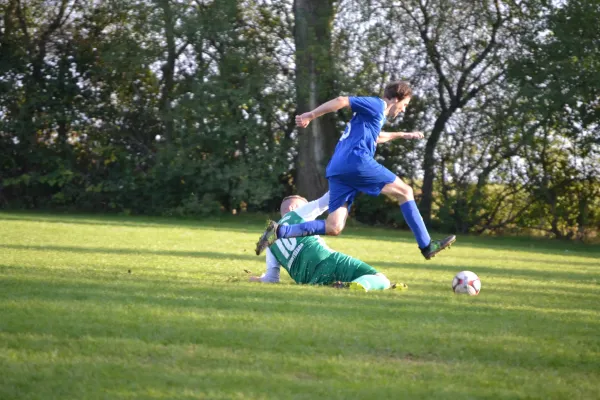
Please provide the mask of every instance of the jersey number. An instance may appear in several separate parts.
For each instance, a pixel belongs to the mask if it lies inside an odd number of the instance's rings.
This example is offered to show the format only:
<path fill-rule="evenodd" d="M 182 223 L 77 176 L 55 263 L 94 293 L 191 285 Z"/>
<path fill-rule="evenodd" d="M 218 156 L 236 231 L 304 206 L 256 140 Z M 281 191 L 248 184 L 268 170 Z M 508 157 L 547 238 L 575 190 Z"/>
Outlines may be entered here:
<path fill-rule="evenodd" d="M 284 238 L 278 239 L 275 243 L 282 254 L 286 259 L 288 259 L 293 251 L 296 247 L 297 245 L 297 241 L 295 237 L 291 237 L 293 238 Z M 281 225 L 287 225 L 289 224 L 285 223 Z"/>
<path fill-rule="evenodd" d="M 348 121 L 346 128 L 344 132 L 340 138 L 339 141 L 343 141 L 345 139 L 350 135 L 351 129 L 351 120 L 349 123 Z M 355 113 L 353 116 L 354 117 Z"/>

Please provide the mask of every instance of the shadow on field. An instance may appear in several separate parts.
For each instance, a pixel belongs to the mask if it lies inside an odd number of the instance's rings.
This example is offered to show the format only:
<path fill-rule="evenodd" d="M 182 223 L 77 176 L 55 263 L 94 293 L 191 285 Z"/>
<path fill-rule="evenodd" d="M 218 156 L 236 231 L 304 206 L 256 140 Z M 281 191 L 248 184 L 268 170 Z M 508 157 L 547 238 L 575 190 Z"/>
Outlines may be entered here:
<path fill-rule="evenodd" d="M 163 346 L 138 339 L 121 339 L 104 336 L 88 336 L 74 339 L 58 335 L 30 335 L 18 339 L 24 348 L 76 349 L 86 356 L 74 361 L 68 359 L 54 359 L 52 365 L 55 370 L 51 372 L 37 365 L 34 380 L 27 374 L 21 377 L 21 393 L 26 393 L 33 380 L 39 392 L 39 385 L 49 383 L 43 392 L 46 397 L 50 397 L 61 379 L 69 383 L 69 392 L 58 398 L 157 399 L 195 400 L 200 399 L 271 399 L 294 398 L 296 393 L 310 393 L 319 398 L 342 398 L 334 388 L 333 397 L 324 396 L 323 383 L 332 388 L 335 377 L 307 370 L 305 359 L 287 359 L 282 363 L 281 355 L 271 351 L 250 351 L 232 346 L 220 348 L 196 343 L 175 343 L 168 346 Z M 320 365 L 335 364 L 335 368 L 351 374 L 350 366 L 344 366 L 341 360 L 334 363 L 315 353 L 311 359 Z M 417 386 L 412 393 L 421 393 L 421 398 L 432 389 L 422 389 Z M 106 356 L 100 358 L 94 351 L 103 351 Z M 380 387 L 379 390 L 387 390 L 393 393 L 390 388 Z"/>
<path fill-rule="evenodd" d="M 180 219 L 169 217 L 149 217 L 108 215 L 104 216 L 92 215 L 54 215 L 30 213 L 0 213 L 0 221 L 21 221 L 64 224 L 71 224 L 142 228 L 180 228 L 198 230 L 213 230 L 239 232 L 260 235 L 264 227 L 264 220 L 268 217 L 257 215 L 227 216 L 204 219 Z M 466 246 L 476 248 L 498 250 L 507 250 L 568 256 L 575 256 L 584 254 L 598 259 L 600 266 L 600 246 L 586 245 L 582 243 L 524 237 L 479 237 L 475 238 L 465 235 L 459 235 L 456 246 Z M 415 242 L 409 231 L 393 229 L 361 226 L 359 227 L 348 227 L 343 233 L 342 237 L 357 238 L 390 242 Z M 431 234 L 435 239 L 445 234 Z"/>
<path fill-rule="evenodd" d="M 258 257 L 253 254 L 243 254 L 208 251 L 151 250 L 147 249 L 113 248 L 92 247 L 58 246 L 18 245 L 0 244 L 0 248 L 22 250 L 85 253 L 144 255 L 148 254 L 160 256 L 206 258 L 218 260 L 232 259 L 239 260 L 262 261 L 262 257 Z M 477 265 L 477 273 L 483 280 L 486 276 L 503 276 L 514 279 L 521 278 L 528 278 L 557 281 L 562 281 L 566 280 L 587 283 L 599 278 L 600 268 L 596 274 L 590 273 L 569 271 L 567 266 L 563 271 L 545 271 L 530 269 L 507 268 L 497 267 L 485 267 Z M 380 261 L 364 261 L 385 273 L 385 269 L 393 268 L 410 269 L 424 269 L 441 271 L 451 275 L 461 270 L 470 268 L 459 265 L 455 266 L 443 265 L 429 262 L 421 264 Z M 591 262 L 570 262 L 571 265 L 596 266 Z M 523 260 L 529 262 L 549 263 L 547 261 Z M 561 266 L 562 263 L 552 263 Z"/>
<path fill-rule="evenodd" d="M 40 223 L 85 225 L 98 226 L 130 227 L 139 228 L 173 228 L 223 230 L 241 232 L 255 232 L 259 236 L 265 225 L 265 219 L 258 220 L 245 218 L 226 217 L 223 220 L 216 218 L 204 220 L 193 219 L 158 217 L 141 217 L 106 215 L 108 216 L 86 215 L 55 215 L 41 214 L 38 216 L 34 215 L 6 214 L 0 213 L 0 221 L 20 221 Z M 241 228 L 241 226 L 247 226 L 247 228 Z"/>
<path fill-rule="evenodd" d="M 270 285 L 225 282 L 230 269 L 202 271 L 202 266 L 221 259 L 265 262 L 248 248 L 248 254 L 216 251 L 125 248 L 0 244 L 0 354 L 1 398 L 27 398 L 28 394 L 57 398 L 221 398 L 449 398 L 464 397 L 464 378 L 469 377 L 481 398 L 568 398 L 560 389 L 576 398 L 592 398 L 600 365 L 598 354 L 600 287 L 592 285 L 600 276 L 583 268 L 597 265 L 588 258 L 568 263 L 580 269 L 569 273 L 568 265 L 550 272 L 524 268 L 510 269 L 508 258 L 489 252 L 487 267 L 476 267 L 490 296 L 456 296 L 438 281 L 421 282 L 408 292 L 362 293 L 290 284 Z M 156 228 L 160 227 L 259 233 L 262 225 L 240 221 L 180 221 L 122 217 L 99 218 L 7 216 L 0 213 L 0 220 Z M 373 266 L 402 277 L 402 272 L 427 269 L 451 276 L 466 266 L 437 264 L 438 260 L 418 263 L 372 262 Z M 393 242 L 414 241 L 407 233 L 356 228 L 343 236 Z M 457 243 L 474 248 L 519 250 L 542 254 L 528 242 L 513 246 L 512 240 L 461 242 Z M 35 253 L 33 257 L 56 257 L 39 266 L 29 261 L 27 252 L 18 255 L 27 266 L 2 257 L 2 249 L 60 252 L 64 254 Z M 94 266 L 96 256 L 64 257 L 67 253 L 132 255 L 133 274 L 115 258 Z M 143 255 L 192 258 L 175 260 L 166 267 L 143 272 Z M 532 253 L 532 259 L 509 259 L 518 262 L 562 265 L 558 260 L 546 261 Z M 491 277 L 512 279 L 509 287 L 491 287 Z M 556 249 L 542 252 L 563 255 L 568 246 L 556 241 Z M 195 266 L 177 272 L 173 265 L 186 262 Z M 517 392 L 518 386 L 529 386 L 531 392 Z"/>
<path fill-rule="evenodd" d="M 2 334 L 49 335 L 62 339 L 111 338 L 133 340 L 165 346 L 176 345 L 195 345 L 239 351 L 243 349 L 299 357 L 310 355 L 344 357 L 351 359 L 377 358 L 385 355 L 386 361 L 406 362 L 406 354 L 411 354 L 412 360 L 451 361 L 459 354 L 474 361 L 509 367 L 515 365 L 539 369 L 592 371 L 599 365 L 592 352 L 588 355 L 568 352 L 541 351 L 537 346 L 522 346 L 517 338 L 529 338 L 533 341 L 555 340 L 563 332 L 561 324 L 568 323 L 571 335 L 568 339 L 593 344 L 599 325 L 575 313 L 556 314 L 539 309 L 503 309 L 491 304 L 456 301 L 450 301 L 446 298 L 411 298 L 400 296 L 384 296 L 370 297 L 327 290 L 311 290 L 300 298 L 296 287 L 278 291 L 244 286 L 165 287 L 163 291 L 143 280 L 136 280 L 132 277 L 103 283 L 71 279 L 49 280 L 35 276 L 23 277 L 4 276 L 0 283 L 0 303 L 3 309 Z M 462 319 L 467 313 L 479 322 L 464 330 Z M 479 334 L 486 339 L 473 340 Z"/>
<path fill-rule="evenodd" d="M 175 250 L 171 251 L 163 250 L 136 249 L 124 248 L 109 248 L 93 247 L 59 246 L 17 245 L 0 244 L 0 248 L 20 250 L 69 252 L 80 253 L 124 254 L 133 255 L 140 255 L 149 254 L 162 256 L 185 257 L 211 258 L 214 259 L 233 259 L 257 261 L 262 259 L 253 254 L 240 254 L 219 252 L 197 251 L 181 251 Z"/>
<path fill-rule="evenodd" d="M 263 258 L 255 256 L 252 251 L 244 248 L 249 254 L 230 253 L 209 251 L 151 250 L 142 248 L 138 249 L 124 248 L 85 247 L 73 246 L 56 246 L 22 245 L 0 244 L 0 248 L 20 250 L 47 251 L 61 251 L 81 253 L 126 254 L 131 255 L 140 254 L 150 254 L 162 256 L 208 258 L 217 259 L 233 259 L 259 261 Z M 499 267 L 487 267 L 477 266 L 477 270 L 499 275 L 512 275 L 516 276 L 523 275 L 534 277 L 540 277 L 561 279 L 565 278 L 590 279 L 594 275 L 578 272 L 569 271 L 569 265 L 589 267 L 597 267 L 600 274 L 600 264 L 594 261 L 571 261 L 564 262 L 539 259 L 529 259 L 502 257 L 499 262 L 522 262 L 552 265 L 564 267 L 564 271 L 554 271 L 550 272 L 544 271 L 505 268 Z M 434 264 L 430 262 L 423 264 L 407 264 L 400 262 L 379 261 L 364 261 L 374 267 L 397 268 L 404 268 L 408 266 L 416 268 L 439 269 L 450 273 L 469 268 L 460 266 L 452 267 L 445 265 Z M 469 257 L 469 260 L 478 260 L 489 261 L 489 258 L 475 257 Z"/>
<path fill-rule="evenodd" d="M 573 272 L 567 268 L 563 271 L 544 271 L 531 269 L 527 269 L 494 267 L 485 267 L 478 265 L 475 269 L 478 276 L 483 280 L 488 276 L 501 276 L 514 279 L 523 278 L 527 279 L 532 278 L 536 280 L 568 281 L 573 282 L 593 283 L 600 278 L 600 269 L 595 273 Z M 467 270 L 471 268 L 459 265 L 454 266 L 430 263 L 422 264 L 402 264 L 394 262 L 376 261 L 364 261 L 369 264 L 385 273 L 385 268 L 421 269 L 441 271 L 453 275 L 462 270 Z M 529 262 L 535 262 L 533 259 Z"/>

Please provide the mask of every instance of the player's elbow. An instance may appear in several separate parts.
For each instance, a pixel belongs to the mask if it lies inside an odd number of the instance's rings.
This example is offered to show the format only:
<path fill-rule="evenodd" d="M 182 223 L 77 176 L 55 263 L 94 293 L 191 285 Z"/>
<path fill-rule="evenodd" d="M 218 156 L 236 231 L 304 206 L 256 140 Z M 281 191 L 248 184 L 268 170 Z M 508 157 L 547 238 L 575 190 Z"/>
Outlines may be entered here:
<path fill-rule="evenodd" d="M 377 143 L 385 143 L 391 140 L 392 138 L 391 134 L 388 132 L 380 132 L 379 136 L 377 138 Z"/>

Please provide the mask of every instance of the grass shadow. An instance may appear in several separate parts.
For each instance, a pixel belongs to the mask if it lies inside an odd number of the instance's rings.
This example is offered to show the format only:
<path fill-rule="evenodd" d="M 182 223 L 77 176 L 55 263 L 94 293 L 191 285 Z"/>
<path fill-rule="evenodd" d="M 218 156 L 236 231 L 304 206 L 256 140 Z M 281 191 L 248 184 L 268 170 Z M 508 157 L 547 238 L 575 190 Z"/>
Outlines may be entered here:
<path fill-rule="evenodd" d="M 151 250 L 147 249 L 115 248 L 65 246 L 13 245 L 0 244 L 0 248 L 19 250 L 27 250 L 56 252 L 92 253 L 124 255 L 143 255 L 148 254 L 160 256 L 204 258 L 219 260 L 227 259 L 262 262 L 263 258 L 250 254 L 243 254 L 208 251 Z M 522 277 L 526 278 L 547 279 L 560 281 L 564 280 L 577 281 L 588 283 L 600 278 L 600 267 L 597 273 L 591 272 L 587 273 L 570 271 L 566 269 L 562 271 L 545 271 L 530 269 L 521 269 L 477 266 L 477 272 L 482 278 L 486 275 L 496 275 L 514 278 Z M 424 266 L 420 264 L 391 262 L 378 260 L 374 261 L 365 260 L 365 262 L 377 268 L 406 269 L 418 269 L 424 267 L 431 270 L 442 271 L 452 275 L 462 269 L 468 269 L 468 267 L 437 264 L 429 262 Z M 562 265 L 558 262 L 527 260 L 513 259 L 513 261 L 539 262 L 541 263 Z M 591 262 L 571 262 L 575 265 L 597 266 Z"/>
<path fill-rule="evenodd" d="M 501 276 L 511 278 L 532 278 L 538 280 L 568 281 L 572 282 L 595 283 L 600 283 L 600 270 L 596 273 L 573 272 L 568 270 L 562 271 L 545 271 L 530 269 L 520 269 L 514 268 L 506 269 L 499 267 L 485 267 L 478 265 L 476 273 L 483 280 L 485 276 Z M 451 275 L 463 270 L 471 268 L 459 265 L 454 266 L 439 264 L 428 262 L 425 266 L 421 264 L 399 264 L 394 262 L 376 261 L 364 261 L 376 268 L 405 269 L 414 269 L 425 268 L 428 270 L 434 270 L 444 272 Z"/>
<path fill-rule="evenodd" d="M 177 228 L 228 231 L 248 233 L 259 235 L 264 227 L 265 215 L 255 214 L 245 214 L 236 216 L 226 215 L 201 219 L 160 217 L 104 215 L 76 214 L 51 214 L 30 211 L 32 212 L 0 212 L 0 220 L 7 221 L 21 221 L 66 224 L 121 226 L 140 228 Z M 467 235 L 459 235 L 456 246 L 466 245 L 470 247 L 501 250 L 517 250 L 526 252 L 565 255 L 565 251 L 575 255 L 583 254 L 600 258 L 600 246 L 588 245 L 577 242 L 568 242 L 541 238 L 519 237 L 498 238 L 494 237 L 474 237 Z M 346 227 L 342 237 L 359 238 L 392 242 L 410 242 L 414 241 L 411 232 L 397 229 L 362 226 Z M 431 234 L 436 238 L 445 234 Z"/>
<path fill-rule="evenodd" d="M 256 261 L 262 259 L 255 255 L 205 251 L 151 250 L 142 248 L 138 249 L 124 248 L 81 247 L 77 246 L 58 246 L 20 245 L 0 244 L 0 248 L 19 250 L 46 251 L 51 252 L 92 253 L 124 255 L 143 255 L 148 254 L 162 256 L 183 257 L 204 258 L 219 259 L 217 260 L 230 259 L 247 260 Z"/>
<path fill-rule="evenodd" d="M 536 354 L 536 349 L 508 349 L 502 346 L 490 347 L 489 342 L 474 340 L 474 334 L 484 334 L 511 326 L 511 334 L 529 336 L 535 331 L 542 340 L 540 328 L 552 333 L 564 319 L 557 315 L 526 309 L 500 309 L 484 304 L 469 304 L 469 314 L 488 324 L 487 328 L 464 330 L 456 322 L 455 317 L 466 313 L 465 303 L 431 299 L 427 300 L 394 296 L 374 297 L 330 290 L 310 291 L 310 297 L 294 296 L 294 292 L 303 291 L 299 287 L 278 291 L 245 286 L 224 288 L 207 286 L 167 288 L 161 293 L 141 282 L 128 281 L 95 283 L 78 280 L 48 281 L 44 278 L 24 279 L 5 277 L 0 281 L 4 288 L 27 286 L 27 292 L 12 290 L 9 296 L 0 300 L 3 304 L 2 332 L 14 334 L 49 334 L 66 339 L 93 336 L 135 340 L 166 346 L 195 344 L 218 348 L 244 348 L 262 352 L 273 352 L 301 357 L 309 355 L 334 356 L 351 352 L 351 357 L 357 359 L 377 355 L 394 342 L 397 353 L 411 352 L 410 343 L 432 349 L 441 359 L 453 356 L 444 344 L 448 340 L 458 341 L 471 351 L 474 359 L 479 359 L 477 354 L 485 355 L 480 361 L 509 366 L 517 359 L 521 366 L 540 368 L 540 363 L 558 369 L 574 368 L 574 359 L 578 360 L 577 368 L 585 371 L 599 365 L 591 353 L 587 359 L 575 354 Z M 569 320 L 570 328 L 576 330 L 578 340 L 587 341 L 595 337 L 597 326 L 572 314 Z M 36 321 L 23 320 L 11 326 L 9 317 L 26 312 Z M 294 330 L 293 346 L 284 338 L 288 329 Z M 257 318 L 264 315 L 275 319 L 256 325 Z M 359 339 L 350 333 L 359 325 Z M 523 321 L 529 321 L 530 325 L 519 325 Z M 402 318 L 390 318 L 392 314 Z M 299 325 L 293 321 L 305 321 Z"/>

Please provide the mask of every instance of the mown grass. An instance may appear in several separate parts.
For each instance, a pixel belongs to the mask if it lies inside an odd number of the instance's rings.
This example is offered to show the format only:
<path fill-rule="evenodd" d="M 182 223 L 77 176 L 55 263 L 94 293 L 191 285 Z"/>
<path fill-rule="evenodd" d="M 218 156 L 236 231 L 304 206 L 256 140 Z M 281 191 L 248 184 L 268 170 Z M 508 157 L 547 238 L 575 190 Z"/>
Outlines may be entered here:
<path fill-rule="evenodd" d="M 596 399 L 600 392 L 600 247 L 540 240 L 461 237 L 452 249 L 425 263 L 408 232 L 358 227 L 347 230 L 342 237 L 326 239 L 331 247 L 370 262 L 393 281 L 407 282 L 409 290 L 367 294 L 293 284 L 286 275 L 280 285 L 246 283 L 243 268 L 262 273 L 264 258 L 253 255 L 253 245 L 262 227 L 251 217 L 190 221 L 156 218 L 82 216 L 0 212 L 0 399 L 456 399 L 483 398 Z M 478 273 L 484 285 L 480 297 L 454 296 L 449 287 L 453 275 L 464 268 Z"/>

